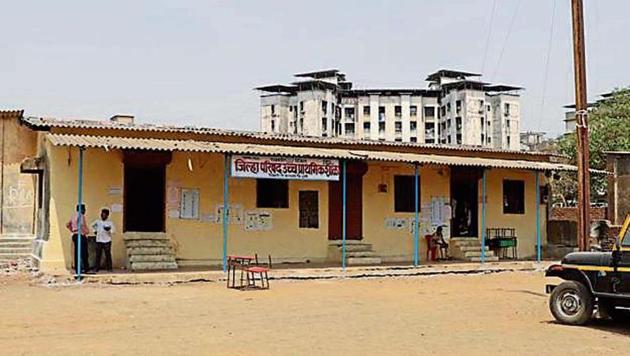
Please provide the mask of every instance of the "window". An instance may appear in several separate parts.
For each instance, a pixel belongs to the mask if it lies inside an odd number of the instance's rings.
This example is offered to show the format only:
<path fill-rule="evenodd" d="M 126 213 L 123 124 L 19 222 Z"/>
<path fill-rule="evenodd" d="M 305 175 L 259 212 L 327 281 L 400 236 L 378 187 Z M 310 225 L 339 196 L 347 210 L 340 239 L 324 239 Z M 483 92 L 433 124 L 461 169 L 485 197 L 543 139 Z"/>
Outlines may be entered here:
<path fill-rule="evenodd" d="M 456 117 L 455 121 L 456 123 L 456 128 L 459 132 L 462 128 L 462 118 L 460 117 Z"/>
<path fill-rule="evenodd" d="M 507 141 L 507 146 L 509 147 L 511 143 L 511 139 L 510 136 L 507 136 L 507 140 L 506 143 Z"/>
<path fill-rule="evenodd" d="M 462 144 L 462 134 L 460 133 L 459 132 L 456 136 L 456 140 L 457 144 Z"/>
<path fill-rule="evenodd" d="M 275 115 L 275 105 L 271 105 L 271 114 L 274 115 Z"/>
<path fill-rule="evenodd" d="M 379 134 L 384 133 L 385 131 L 385 122 L 379 122 Z"/>
<path fill-rule="evenodd" d="M 417 142 L 417 137 L 413 136 L 411 137 L 410 138 L 410 142 L 414 142 L 413 143 Z"/>
<path fill-rule="evenodd" d="M 401 117 L 402 115 L 402 107 L 397 105 L 397 106 L 394 107 L 395 115 L 395 117 Z"/>
<path fill-rule="evenodd" d="M 363 126 L 364 133 L 369 133 L 370 131 L 370 122 L 365 122 L 364 121 Z"/>
<path fill-rule="evenodd" d="M 397 134 L 402 132 L 402 122 L 395 122 L 395 133 L 397 133 Z"/>
<path fill-rule="evenodd" d="M 446 116 L 446 111 L 445 106 L 441 106 L 441 115 L 442 117 Z"/>
<path fill-rule="evenodd" d="M 435 115 L 435 109 L 434 107 L 426 106 L 428 107 L 424 107 L 424 116 L 428 118 L 429 117 L 434 117 Z"/>
<path fill-rule="evenodd" d="M 385 107 L 381 106 L 379 108 L 379 121 L 385 121 Z"/>
<path fill-rule="evenodd" d="M 353 120 L 354 120 L 355 115 L 355 111 L 354 108 L 345 108 L 344 111 L 345 117 L 350 119 Z"/>
<path fill-rule="evenodd" d="M 394 175 L 394 188 L 395 212 L 415 212 L 415 177 L 411 175 Z"/>
<path fill-rule="evenodd" d="M 630 247 L 630 228 L 628 228 L 625 233 L 623 237 L 622 246 L 626 247 Z"/>
<path fill-rule="evenodd" d="M 410 121 L 410 130 L 411 132 L 415 132 L 417 129 L 417 122 L 415 121 Z"/>
<path fill-rule="evenodd" d="M 348 135 L 354 135 L 355 131 L 354 128 L 354 123 L 346 123 L 345 126 L 345 134 Z"/>
<path fill-rule="evenodd" d="M 506 116 L 510 115 L 510 105 L 509 103 L 505 103 L 504 106 L 504 111 Z"/>
<path fill-rule="evenodd" d="M 299 228 L 312 228 L 317 229 L 319 226 L 318 195 L 318 191 L 299 191 Z"/>
<path fill-rule="evenodd" d="M 328 106 L 328 102 L 326 101 L 322 101 L 321 105 L 322 111 L 325 115 L 327 112 Z"/>
<path fill-rule="evenodd" d="M 322 130 L 323 132 L 327 131 L 327 120 L 328 122 L 327 118 L 323 117 L 325 118 L 322 118 Z"/>
<path fill-rule="evenodd" d="M 492 142 L 492 140 L 490 136 L 487 137 L 487 142 L 490 143 Z"/>
<path fill-rule="evenodd" d="M 413 117 L 417 116 L 417 106 L 410 106 L 410 116 L 415 116 Z"/>
<path fill-rule="evenodd" d="M 524 214 L 524 181 L 516 180 L 503 180 L 503 214 Z"/>
<path fill-rule="evenodd" d="M 257 179 L 256 190 L 256 204 L 258 208 L 288 208 L 288 180 L 272 179 Z"/>
<path fill-rule="evenodd" d="M 451 106 L 450 102 L 446 104 L 446 111 L 449 112 L 451 111 Z"/>
<path fill-rule="evenodd" d="M 393 140 L 396 142 L 402 142 L 402 138 L 401 137 L 397 137 Z"/>
<path fill-rule="evenodd" d="M 299 102 L 300 111 L 303 112 L 304 110 L 304 102 L 302 101 Z"/>
<path fill-rule="evenodd" d="M 425 139 L 427 140 L 431 140 L 435 139 L 435 124 L 431 122 L 432 123 L 426 123 L 425 126 Z"/>
<path fill-rule="evenodd" d="M 370 115 L 370 106 L 363 106 L 363 114 L 366 115 Z"/>
<path fill-rule="evenodd" d="M 457 100 L 456 103 L 456 112 L 459 113 L 461 112 L 462 103 L 461 100 Z"/>
<path fill-rule="evenodd" d="M 271 131 L 274 132 L 275 132 L 275 121 L 273 120 L 271 120 Z"/>

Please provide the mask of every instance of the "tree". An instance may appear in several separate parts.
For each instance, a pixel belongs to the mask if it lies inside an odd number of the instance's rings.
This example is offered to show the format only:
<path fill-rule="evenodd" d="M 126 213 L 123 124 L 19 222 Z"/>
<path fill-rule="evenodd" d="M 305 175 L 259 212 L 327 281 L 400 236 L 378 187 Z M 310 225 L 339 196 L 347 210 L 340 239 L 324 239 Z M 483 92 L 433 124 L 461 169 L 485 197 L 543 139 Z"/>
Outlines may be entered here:
<path fill-rule="evenodd" d="M 630 151 L 630 89 L 615 90 L 612 94 L 597 102 L 589 111 L 588 117 L 589 127 L 590 169 L 606 170 L 606 151 Z M 557 145 L 559 153 L 568 156 L 571 164 L 576 164 L 576 135 L 570 133 L 558 138 Z M 574 200 L 576 193 L 575 184 L 576 174 L 562 174 L 558 184 L 554 187 L 558 193 L 563 194 L 566 200 Z M 605 192 L 607 180 L 605 176 L 600 174 L 591 174 L 591 196 L 598 196 Z"/>

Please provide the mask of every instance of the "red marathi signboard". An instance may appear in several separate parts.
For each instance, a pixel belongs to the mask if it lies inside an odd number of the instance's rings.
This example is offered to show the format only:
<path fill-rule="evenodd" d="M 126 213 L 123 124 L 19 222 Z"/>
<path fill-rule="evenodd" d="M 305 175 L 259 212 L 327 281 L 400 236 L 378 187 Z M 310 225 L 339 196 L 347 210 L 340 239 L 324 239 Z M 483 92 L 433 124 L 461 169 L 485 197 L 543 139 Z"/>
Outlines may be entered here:
<path fill-rule="evenodd" d="M 338 181 L 340 174 L 339 160 L 307 158 L 252 156 L 234 155 L 231 159 L 231 174 L 233 177 L 252 178 L 289 179 Z"/>

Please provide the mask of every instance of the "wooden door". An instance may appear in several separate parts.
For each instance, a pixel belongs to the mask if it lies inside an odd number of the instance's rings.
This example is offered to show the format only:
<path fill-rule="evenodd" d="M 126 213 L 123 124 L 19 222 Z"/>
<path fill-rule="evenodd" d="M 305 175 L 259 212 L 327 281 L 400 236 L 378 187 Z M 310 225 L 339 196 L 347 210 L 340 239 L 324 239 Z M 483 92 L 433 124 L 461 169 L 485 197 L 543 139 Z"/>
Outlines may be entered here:
<path fill-rule="evenodd" d="M 363 176 L 367 170 L 367 165 L 362 162 L 348 162 L 347 169 L 347 173 L 346 220 L 346 239 L 362 240 L 362 180 Z M 342 239 L 342 184 L 340 180 L 339 182 L 329 182 L 329 240 L 335 240 Z"/>

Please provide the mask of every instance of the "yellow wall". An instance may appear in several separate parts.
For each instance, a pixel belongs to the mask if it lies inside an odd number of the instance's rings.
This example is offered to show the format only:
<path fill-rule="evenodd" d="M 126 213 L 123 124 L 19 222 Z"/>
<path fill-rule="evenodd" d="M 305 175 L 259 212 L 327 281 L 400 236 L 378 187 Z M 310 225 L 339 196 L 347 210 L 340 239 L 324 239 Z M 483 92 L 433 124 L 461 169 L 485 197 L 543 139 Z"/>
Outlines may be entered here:
<path fill-rule="evenodd" d="M 414 175 L 413 165 L 395 164 L 371 163 L 364 178 L 363 187 L 363 219 L 364 225 L 363 232 L 365 242 L 372 244 L 377 254 L 382 257 L 384 261 L 409 261 L 413 260 L 414 244 L 414 235 L 410 229 L 396 229 L 386 228 L 385 220 L 389 218 L 402 218 L 413 219 L 416 214 L 395 212 L 394 203 L 394 175 Z M 421 188 L 420 193 L 420 205 L 430 202 L 432 197 L 449 196 L 449 168 L 437 167 L 421 167 L 419 172 Z M 422 232 L 424 227 L 420 228 L 420 260 L 424 259 L 426 255 L 426 245 Z M 378 192 L 378 184 L 387 184 L 387 193 Z"/>
<path fill-rule="evenodd" d="M 271 254 L 275 261 L 321 262 L 326 260 L 328 245 L 328 183 L 321 181 L 289 181 L 289 209 L 256 209 L 256 181 L 252 179 L 229 178 L 230 205 L 238 204 L 244 212 L 250 210 L 262 210 L 272 213 L 273 228 L 269 231 L 246 231 L 243 224 L 229 225 L 228 254 Z M 177 206 L 167 207 L 166 232 L 175 245 L 177 259 L 180 265 L 215 265 L 221 262 L 223 244 L 222 225 L 213 219 L 217 205 L 223 205 L 223 155 L 207 154 L 175 152 L 166 172 L 167 186 L 200 189 L 200 218 L 194 221 L 168 217 L 168 210 Z M 394 175 L 401 174 L 413 175 L 413 165 L 370 162 L 363 184 L 363 228 L 364 242 L 373 244 L 375 252 L 386 261 L 411 261 L 413 256 L 413 235 L 410 229 L 393 229 L 385 227 L 385 218 L 413 218 L 414 213 L 394 213 Z M 535 254 L 535 208 L 534 173 L 505 170 L 489 170 L 487 184 L 488 198 L 487 227 L 516 227 L 519 239 L 519 257 L 526 257 Z M 73 214 L 77 200 L 78 148 L 54 147 L 47 144 L 51 170 L 50 185 L 50 237 L 43 250 L 42 269 L 67 268 L 71 265 L 72 243 L 65 224 Z M 101 207 L 124 203 L 122 194 L 111 194 L 111 188 L 123 188 L 123 173 L 122 152 L 115 150 L 89 149 L 85 151 L 84 172 L 84 201 L 87 206 L 87 223 L 98 218 Z M 421 192 L 421 204 L 429 203 L 432 197 L 449 197 L 449 168 L 428 166 L 420 168 Z M 525 180 L 525 215 L 506 215 L 502 213 L 502 182 L 504 178 Z M 299 229 L 298 190 L 319 190 L 319 229 Z M 122 213 L 111 212 L 112 218 L 118 230 L 113 242 L 114 267 L 126 266 L 126 253 L 122 236 Z M 426 254 L 426 245 L 421 232 L 420 241 L 420 257 L 423 261 Z M 541 205 L 541 229 L 545 243 L 545 209 Z M 387 193 L 378 192 L 378 184 L 387 184 Z M 188 167 L 189 158 L 193 168 L 191 172 Z"/>
<path fill-rule="evenodd" d="M 518 240 L 518 252 L 519 258 L 529 258 L 536 255 L 536 234 L 535 173 L 530 171 L 523 171 L 499 169 L 490 169 L 487 175 L 487 228 L 492 228 L 511 227 L 516 228 L 516 232 Z M 503 214 L 503 179 L 523 180 L 525 183 L 525 214 Z M 546 205 L 542 204 L 540 208 L 541 236 L 542 244 L 545 245 L 547 240 L 546 235 Z M 544 175 L 540 172 L 540 185 L 544 185 L 546 181 Z M 479 225 L 481 230 L 481 198 L 479 201 Z M 481 182 L 478 189 L 481 195 Z"/>

